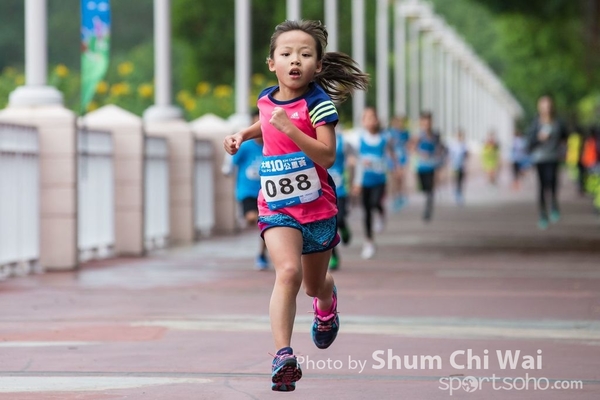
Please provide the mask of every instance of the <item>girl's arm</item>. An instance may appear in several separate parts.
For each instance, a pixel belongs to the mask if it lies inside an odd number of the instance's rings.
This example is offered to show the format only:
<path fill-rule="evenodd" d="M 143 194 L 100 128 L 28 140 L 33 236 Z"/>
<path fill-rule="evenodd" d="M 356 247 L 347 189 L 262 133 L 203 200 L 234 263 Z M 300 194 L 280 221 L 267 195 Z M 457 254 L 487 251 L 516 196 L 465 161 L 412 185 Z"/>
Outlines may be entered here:
<path fill-rule="evenodd" d="M 330 124 L 321 125 L 316 128 L 316 139 L 307 135 L 298 128 L 291 122 L 282 108 L 275 107 L 270 123 L 276 128 L 287 136 L 314 162 L 327 169 L 331 167 L 335 161 L 336 140 L 334 126 Z"/>
<path fill-rule="evenodd" d="M 232 135 L 226 136 L 224 140 L 224 148 L 227 153 L 232 155 L 236 154 L 239 149 L 241 144 L 245 141 L 257 138 L 261 136 L 262 132 L 260 124 L 260 121 L 257 121 L 249 127 L 242 130 Z"/>

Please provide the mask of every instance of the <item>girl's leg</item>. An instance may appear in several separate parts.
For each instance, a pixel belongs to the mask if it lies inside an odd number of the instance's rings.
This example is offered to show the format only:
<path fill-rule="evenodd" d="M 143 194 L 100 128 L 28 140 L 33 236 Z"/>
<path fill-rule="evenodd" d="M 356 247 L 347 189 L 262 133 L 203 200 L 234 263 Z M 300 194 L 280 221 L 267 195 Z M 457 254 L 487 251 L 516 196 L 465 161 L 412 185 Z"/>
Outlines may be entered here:
<path fill-rule="evenodd" d="M 371 203 L 371 207 L 377 210 L 380 214 L 382 218 L 385 216 L 385 211 L 383 205 L 383 200 L 385 195 L 385 191 L 386 185 L 382 183 L 382 185 L 377 186 L 373 189 L 372 194 Z"/>
<path fill-rule="evenodd" d="M 540 219 L 546 220 L 548 216 L 545 198 L 546 184 L 546 168 L 544 163 L 537 164 L 538 178 L 538 200 Z"/>
<path fill-rule="evenodd" d="M 317 298 L 317 307 L 319 310 L 326 311 L 330 310 L 332 306 L 334 281 L 333 277 L 328 271 L 328 265 L 332 250 L 328 251 L 302 255 L 302 274 L 306 293 L 308 296 Z"/>
<path fill-rule="evenodd" d="M 266 230 L 263 235 L 275 270 L 275 282 L 270 302 L 269 310 L 272 333 L 276 348 L 279 349 L 290 346 L 296 310 L 296 298 L 302 282 L 302 274 L 301 257 L 303 241 L 301 232 L 295 228 L 283 227 L 274 227 Z"/>
<path fill-rule="evenodd" d="M 558 163 L 551 163 L 548 165 L 548 169 L 549 177 L 548 175 L 549 183 L 549 188 L 551 192 L 551 199 L 552 203 L 551 206 L 553 212 L 559 212 L 558 201 L 558 194 L 557 196 L 558 188 Z"/>
<path fill-rule="evenodd" d="M 372 239 L 372 221 L 371 202 L 370 200 L 372 195 L 371 194 L 372 191 L 371 188 L 363 187 L 362 190 L 362 201 L 364 213 L 364 218 L 365 234 L 367 239 L 370 240 Z"/>

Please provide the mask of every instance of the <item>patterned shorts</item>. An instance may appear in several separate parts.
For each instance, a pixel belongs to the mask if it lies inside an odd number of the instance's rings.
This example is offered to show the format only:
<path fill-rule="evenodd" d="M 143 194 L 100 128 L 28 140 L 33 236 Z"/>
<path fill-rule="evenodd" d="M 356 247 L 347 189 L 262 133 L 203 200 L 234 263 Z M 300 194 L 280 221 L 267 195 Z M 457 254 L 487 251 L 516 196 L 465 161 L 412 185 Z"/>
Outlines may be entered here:
<path fill-rule="evenodd" d="M 264 237 L 264 233 L 267 229 L 275 227 L 288 227 L 297 229 L 302 233 L 303 241 L 303 245 L 302 254 L 308 254 L 326 251 L 335 247 L 340 242 L 340 238 L 337 232 L 337 219 L 335 216 L 326 220 L 318 221 L 306 224 L 301 224 L 293 218 L 285 214 L 274 214 L 276 215 L 263 216 L 259 217 L 258 225 L 261 232 L 261 237 Z"/>

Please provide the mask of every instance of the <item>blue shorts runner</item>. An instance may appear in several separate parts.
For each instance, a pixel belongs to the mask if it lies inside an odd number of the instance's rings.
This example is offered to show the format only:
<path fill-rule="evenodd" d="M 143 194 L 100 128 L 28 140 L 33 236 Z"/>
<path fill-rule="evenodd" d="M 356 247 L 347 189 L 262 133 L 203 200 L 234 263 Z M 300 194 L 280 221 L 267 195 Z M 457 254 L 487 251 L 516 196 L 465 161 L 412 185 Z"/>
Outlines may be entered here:
<path fill-rule="evenodd" d="M 275 227 L 288 227 L 297 229 L 302 233 L 303 241 L 303 245 L 302 254 L 307 254 L 321 252 L 329 250 L 335 247 L 340 242 L 340 238 L 337 232 L 337 219 L 335 216 L 326 220 L 317 221 L 306 224 L 301 224 L 293 218 L 285 214 L 274 214 L 276 215 L 263 216 L 259 217 L 258 224 L 262 236 L 264 239 L 264 233 L 267 229 Z"/>

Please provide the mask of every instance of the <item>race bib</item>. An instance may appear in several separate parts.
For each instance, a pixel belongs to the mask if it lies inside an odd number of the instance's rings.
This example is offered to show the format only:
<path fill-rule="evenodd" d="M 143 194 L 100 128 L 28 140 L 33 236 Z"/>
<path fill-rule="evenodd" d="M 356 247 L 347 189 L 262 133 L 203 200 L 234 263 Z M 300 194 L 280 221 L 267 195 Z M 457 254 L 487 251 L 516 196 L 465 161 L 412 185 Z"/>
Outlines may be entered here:
<path fill-rule="evenodd" d="M 293 206 L 314 201 L 322 195 L 321 183 L 313 162 L 302 151 L 297 153 L 275 156 L 265 156 L 261 164 L 260 172 L 261 180 L 261 189 L 266 202 L 270 210 L 276 210 L 285 207 Z"/>
<path fill-rule="evenodd" d="M 378 157 L 367 155 L 363 156 L 363 165 L 365 172 L 369 172 L 374 173 L 381 174 L 386 172 L 385 164 L 384 160 Z"/>
<path fill-rule="evenodd" d="M 245 172 L 246 174 L 246 178 L 250 180 L 256 181 L 260 179 L 259 169 L 258 166 L 252 165 L 247 167 Z"/>

